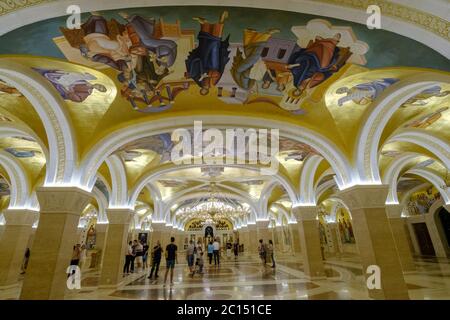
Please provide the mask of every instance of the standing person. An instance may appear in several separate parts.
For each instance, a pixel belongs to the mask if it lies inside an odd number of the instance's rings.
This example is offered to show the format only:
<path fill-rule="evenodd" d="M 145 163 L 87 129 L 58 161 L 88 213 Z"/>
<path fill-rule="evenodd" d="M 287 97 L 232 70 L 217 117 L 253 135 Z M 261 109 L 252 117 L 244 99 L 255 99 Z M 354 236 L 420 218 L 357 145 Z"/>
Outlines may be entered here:
<path fill-rule="evenodd" d="M 232 245 L 230 240 L 229 238 L 226 244 L 227 259 L 230 259 L 231 255 L 231 253 Z"/>
<path fill-rule="evenodd" d="M 129 241 L 128 245 L 126 249 L 125 258 L 125 262 L 123 270 L 124 275 L 130 273 L 130 267 L 132 259 L 132 241 Z"/>
<path fill-rule="evenodd" d="M 137 240 L 134 240 L 132 243 L 132 253 L 130 269 L 131 267 L 131 273 L 134 273 L 135 267 L 136 248 L 137 244 Z"/>
<path fill-rule="evenodd" d="M 192 274 L 194 270 L 194 262 L 195 246 L 193 241 L 191 240 L 190 239 L 188 247 L 186 251 L 186 258 L 189 269 Z"/>
<path fill-rule="evenodd" d="M 25 274 L 28 264 L 30 255 L 30 250 L 28 247 L 25 252 L 24 259 L 22 266 L 22 270 L 21 274 Z"/>
<path fill-rule="evenodd" d="M 209 264 L 211 265 L 213 256 L 214 248 L 213 242 L 211 241 L 210 241 L 207 247 L 207 251 L 209 260 Z"/>
<path fill-rule="evenodd" d="M 148 279 L 151 279 L 154 271 L 155 273 L 155 279 L 158 278 L 158 272 L 162 254 L 163 250 L 159 240 L 157 240 L 157 242 L 155 246 L 153 247 L 151 256 L 152 260 L 152 265 L 150 273 L 148 277 Z"/>
<path fill-rule="evenodd" d="M 214 261 L 215 265 L 220 265 L 220 243 L 219 243 L 217 238 L 216 238 L 213 244 L 213 249 Z"/>
<path fill-rule="evenodd" d="M 203 256 L 203 252 L 202 250 L 198 256 L 196 263 L 198 266 L 198 272 L 199 274 L 203 274 L 203 269 L 204 261 Z"/>
<path fill-rule="evenodd" d="M 203 251 L 204 251 L 202 241 L 199 239 L 197 243 L 196 249 L 197 259 Z"/>
<path fill-rule="evenodd" d="M 170 284 L 172 287 L 173 283 L 173 270 L 175 266 L 175 263 L 177 259 L 177 247 L 174 242 L 175 242 L 175 238 L 171 236 L 171 242 L 166 248 L 166 264 L 167 268 L 165 273 L 164 282 L 164 286 L 165 286 L 167 278 L 167 276 L 170 270 Z"/>
<path fill-rule="evenodd" d="M 143 246 L 140 241 L 136 241 L 135 239 L 136 246 L 135 247 L 135 259 L 137 270 L 138 271 L 140 271 L 142 268 L 143 270 Z"/>
<path fill-rule="evenodd" d="M 74 265 L 78 266 L 79 264 L 81 251 L 81 247 L 80 244 L 75 244 L 77 245 L 73 247 L 73 251 L 71 260 L 70 265 Z"/>
<path fill-rule="evenodd" d="M 272 240 L 267 241 L 269 242 L 267 246 L 267 256 L 271 261 L 272 263 L 272 267 L 270 268 L 275 268 L 276 266 L 274 258 L 274 248 Z"/>
<path fill-rule="evenodd" d="M 236 259 L 238 258 L 239 246 L 239 244 L 236 240 L 233 245 L 233 249 L 235 258 Z"/>
<path fill-rule="evenodd" d="M 148 254 L 149 246 L 146 241 L 143 245 L 143 268 L 146 269 L 147 269 L 148 265 Z"/>
<path fill-rule="evenodd" d="M 86 247 L 85 244 L 83 244 L 80 249 L 80 259 L 79 263 L 80 269 L 83 269 L 86 259 L 87 255 L 86 251 Z"/>
<path fill-rule="evenodd" d="M 259 242 L 258 250 L 259 256 L 264 266 L 266 263 L 266 257 L 267 259 L 265 244 L 264 244 L 262 239 L 260 239 Z"/>

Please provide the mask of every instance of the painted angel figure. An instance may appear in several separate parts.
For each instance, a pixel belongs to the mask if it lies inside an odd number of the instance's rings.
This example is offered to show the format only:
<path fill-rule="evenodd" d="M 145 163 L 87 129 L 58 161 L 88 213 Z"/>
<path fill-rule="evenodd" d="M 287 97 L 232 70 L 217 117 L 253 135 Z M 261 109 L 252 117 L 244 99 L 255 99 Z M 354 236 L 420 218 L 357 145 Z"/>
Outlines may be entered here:
<path fill-rule="evenodd" d="M 346 87 L 341 87 L 336 90 L 336 94 L 346 94 L 346 96 L 342 97 L 338 100 L 338 106 L 342 106 L 346 102 L 352 101 L 357 104 L 361 105 L 365 105 L 371 102 L 377 98 L 384 90 L 393 84 L 400 80 L 393 78 L 383 78 L 385 79 L 376 80 L 369 82 L 356 85 L 350 88 Z"/>

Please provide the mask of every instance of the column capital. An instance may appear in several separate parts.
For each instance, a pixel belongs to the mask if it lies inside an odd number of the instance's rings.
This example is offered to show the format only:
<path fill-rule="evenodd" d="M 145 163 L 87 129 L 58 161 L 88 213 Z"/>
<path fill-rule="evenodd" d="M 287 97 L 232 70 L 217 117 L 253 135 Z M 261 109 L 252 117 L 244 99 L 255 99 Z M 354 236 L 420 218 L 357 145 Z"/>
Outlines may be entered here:
<path fill-rule="evenodd" d="M 166 229 L 166 223 L 164 222 L 152 222 L 151 226 L 154 232 L 155 231 L 162 231 Z"/>
<path fill-rule="evenodd" d="M 134 211 L 130 209 L 122 208 L 117 208 L 112 209 L 107 209 L 106 212 L 108 218 L 109 224 L 129 224 L 130 222 L 131 217 L 134 215 Z"/>
<path fill-rule="evenodd" d="M 292 212 L 295 217 L 296 217 L 297 221 L 299 221 L 316 220 L 318 215 L 318 207 L 316 206 L 298 206 L 292 208 Z"/>
<path fill-rule="evenodd" d="M 96 226 L 96 231 L 99 232 L 106 232 L 109 223 L 97 223 Z"/>
<path fill-rule="evenodd" d="M 256 230 L 257 228 L 257 224 L 256 223 L 254 224 L 248 224 L 247 227 L 249 231 L 252 230 Z"/>
<path fill-rule="evenodd" d="M 351 211 L 356 209 L 367 208 L 385 208 L 385 205 L 389 189 L 389 185 L 355 185 L 355 186 L 345 189 L 339 192 L 337 196 L 343 200 L 345 204 Z"/>
<path fill-rule="evenodd" d="M 268 228 L 268 227 L 270 223 L 270 221 L 268 220 L 258 220 L 260 221 L 256 221 L 256 227 L 259 228 Z"/>
<path fill-rule="evenodd" d="M 25 209 L 6 209 L 3 213 L 4 216 L 6 221 L 6 225 L 15 225 L 28 226 L 32 226 L 33 224 L 36 220 L 38 216 L 38 212 Z"/>
<path fill-rule="evenodd" d="M 386 211 L 388 218 L 400 218 L 403 210 L 403 207 L 399 204 L 386 204 Z"/>
<path fill-rule="evenodd" d="M 37 187 L 36 192 L 40 207 L 40 213 L 66 213 L 80 216 L 79 215 L 91 200 L 92 196 L 89 192 L 76 187 Z"/>

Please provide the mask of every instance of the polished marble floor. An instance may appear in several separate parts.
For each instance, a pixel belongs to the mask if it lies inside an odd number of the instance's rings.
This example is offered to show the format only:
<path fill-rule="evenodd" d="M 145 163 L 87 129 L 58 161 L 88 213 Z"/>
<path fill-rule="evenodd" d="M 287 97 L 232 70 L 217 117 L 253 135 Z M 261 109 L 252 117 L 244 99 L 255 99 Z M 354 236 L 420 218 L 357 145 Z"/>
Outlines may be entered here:
<path fill-rule="evenodd" d="M 161 266 L 160 277 L 156 280 L 147 279 L 148 270 L 139 272 L 125 276 L 123 285 L 116 289 L 98 289 L 99 272 L 94 270 L 83 270 L 81 289 L 69 291 L 66 295 L 66 299 L 150 299 L 154 300 L 161 299 L 211 300 L 244 299 L 258 300 L 267 299 L 308 299 L 312 300 L 333 299 L 368 299 L 362 267 L 355 256 L 350 255 L 337 258 L 327 258 L 325 265 L 327 278 L 322 280 L 309 280 L 304 274 L 301 258 L 290 255 L 279 255 L 277 259 L 277 268 L 263 267 L 256 257 L 250 256 L 240 256 L 237 260 L 231 259 L 222 259 L 220 267 L 205 265 L 204 274 L 196 274 L 192 278 L 185 263 L 181 263 L 176 266 L 174 276 L 174 285 L 163 286 L 163 280 L 165 269 L 164 262 Z M 416 258 L 417 271 L 405 274 L 405 278 L 411 299 L 450 299 L 450 259 L 426 259 Z M 0 291 L 0 299 L 18 299 L 20 287 Z"/>

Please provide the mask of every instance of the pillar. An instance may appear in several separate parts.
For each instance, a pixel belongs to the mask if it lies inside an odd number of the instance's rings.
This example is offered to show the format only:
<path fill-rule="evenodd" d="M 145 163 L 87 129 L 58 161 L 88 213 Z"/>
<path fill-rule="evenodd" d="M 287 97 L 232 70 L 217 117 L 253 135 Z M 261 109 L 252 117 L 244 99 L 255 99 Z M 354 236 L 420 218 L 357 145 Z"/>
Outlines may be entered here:
<path fill-rule="evenodd" d="M 300 241 L 299 228 L 297 223 L 293 224 L 289 224 L 289 226 L 292 236 L 292 244 L 293 254 L 296 256 L 300 256 L 301 254 L 301 248 Z"/>
<path fill-rule="evenodd" d="M 103 257 L 105 250 L 106 241 L 107 237 L 108 223 L 97 223 L 96 226 L 96 242 L 95 247 L 97 251 L 97 259 L 96 268 L 97 268 L 101 269 L 103 260 Z"/>
<path fill-rule="evenodd" d="M 249 241 L 249 245 L 247 251 L 247 253 L 252 254 L 257 253 L 258 245 L 258 240 L 259 240 L 257 232 L 257 228 L 256 224 L 249 224 L 248 227 L 249 232 L 248 233 Z"/>
<path fill-rule="evenodd" d="M 248 252 L 250 248 L 249 239 L 249 231 L 248 227 L 242 227 L 240 230 L 239 235 L 240 233 L 240 244 L 244 246 L 244 254 Z"/>
<path fill-rule="evenodd" d="M 272 240 L 272 232 L 269 228 L 269 225 L 270 221 L 268 220 L 265 220 L 261 221 L 256 221 L 257 235 L 257 240 L 259 245 L 259 239 L 263 239 L 264 243 L 268 244 L 269 239 Z"/>
<path fill-rule="evenodd" d="M 341 256 L 342 251 L 340 241 L 338 235 L 338 226 L 336 222 L 330 222 L 326 224 L 329 231 L 330 237 L 329 242 L 331 242 L 332 246 L 332 251 L 337 257 Z"/>
<path fill-rule="evenodd" d="M 152 225 L 153 233 L 151 239 L 152 237 L 152 242 L 151 247 L 155 246 L 158 240 L 159 240 L 164 249 L 166 245 L 170 242 L 169 236 L 166 231 L 165 223 L 157 223 L 155 221 Z"/>
<path fill-rule="evenodd" d="M 299 207 L 293 208 L 293 213 L 297 220 L 297 224 L 299 232 L 299 235 L 302 252 L 304 271 L 305 276 L 311 279 L 321 279 L 325 278 L 325 274 L 321 249 L 318 221 L 317 216 L 318 210 L 317 206 L 301 206 Z"/>
<path fill-rule="evenodd" d="M 415 266 L 409 244 L 408 239 L 407 228 L 406 224 L 405 219 L 401 217 L 402 209 L 401 204 L 394 204 L 392 205 L 386 205 L 386 210 L 387 214 L 392 231 L 393 236 L 397 249 L 398 254 L 403 272 L 415 271 Z"/>
<path fill-rule="evenodd" d="M 103 257 L 103 261 L 99 283 L 99 288 L 114 288 L 120 285 L 123 279 L 123 268 L 125 260 L 125 254 L 127 246 L 127 239 L 130 221 L 134 213 L 131 209 L 107 209 L 106 211 L 109 223 L 106 238 L 106 244 Z"/>
<path fill-rule="evenodd" d="M 18 278 L 21 271 L 21 267 L 24 259 L 24 255 L 32 232 L 32 226 L 37 216 L 36 212 L 28 210 L 8 209 L 3 212 L 6 222 L 4 226 L 3 237 L 0 242 L 0 288 L 3 289 L 17 285 Z"/>
<path fill-rule="evenodd" d="M 280 225 L 277 225 L 273 230 L 273 241 L 277 251 L 280 252 L 280 253 L 285 251 L 285 247 L 283 239 L 283 232 L 282 228 L 284 228 Z"/>
<path fill-rule="evenodd" d="M 365 272 L 369 266 L 377 266 L 380 270 L 381 289 L 369 289 L 369 297 L 376 299 L 409 299 L 407 288 L 404 279 L 400 261 L 390 224 L 386 212 L 385 203 L 388 192 L 388 185 L 357 185 L 341 191 L 339 195 L 344 201 L 350 210 L 352 217 L 353 226 L 356 242 L 358 246 L 365 276 L 372 284 L 373 272 Z"/>
<path fill-rule="evenodd" d="M 67 271 L 71 258 L 74 246 L 77 240 L 76 236 L 79 219 L 82 212 L 91 199 L 91 194 L 85 191 L 75 187 L 41 187 L 36 190 L 37 197 L 40 205 L 40 213 L 39 222 L 32 248 L 28 268 L 23 283 L 20 299 L 24 299 L 28 300 L 37 299 L 45 300 L 52 299 L 63 299 L 67 288 Z"/>

